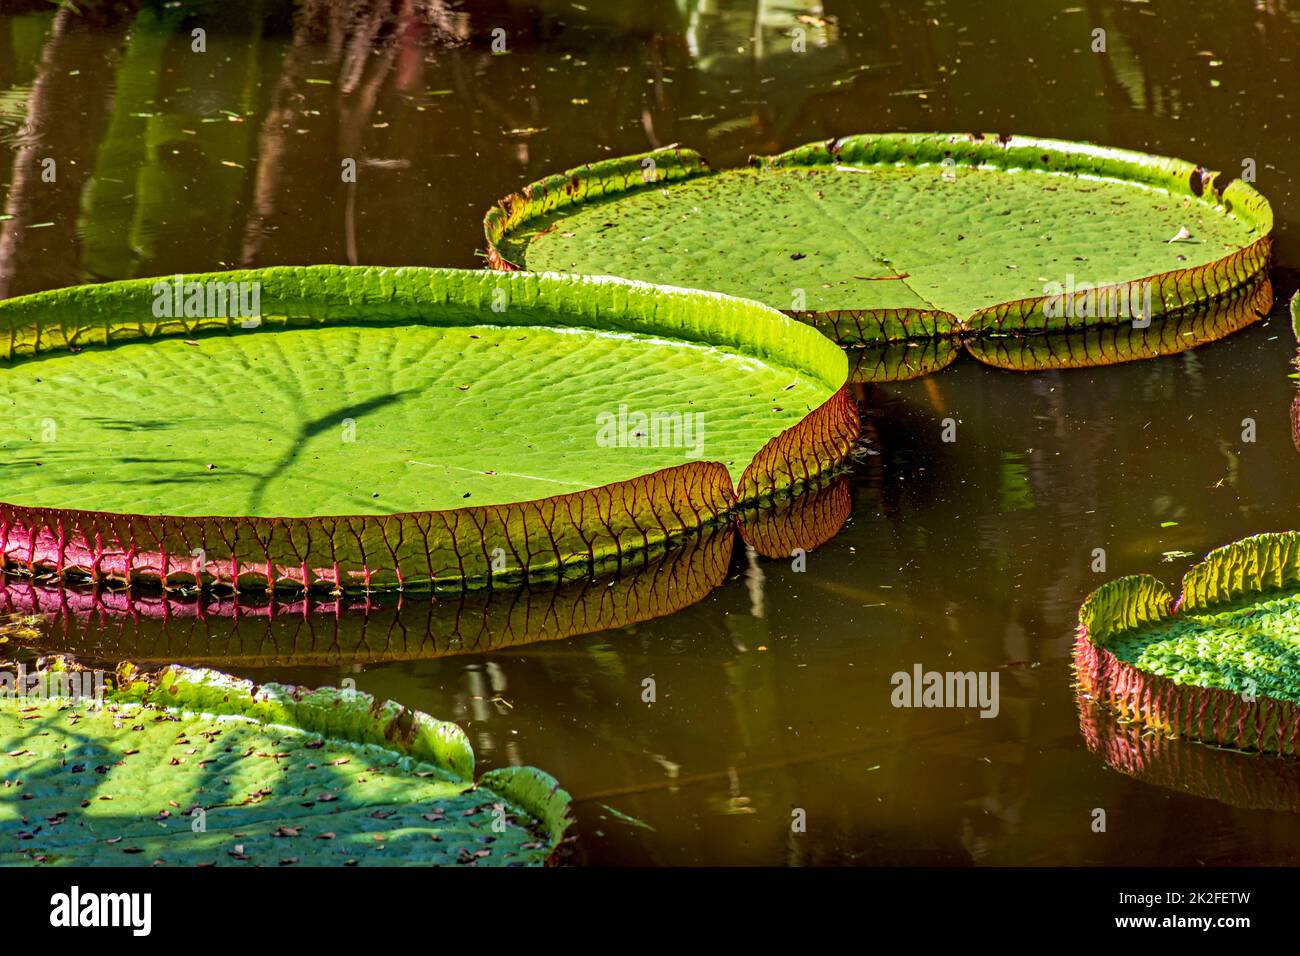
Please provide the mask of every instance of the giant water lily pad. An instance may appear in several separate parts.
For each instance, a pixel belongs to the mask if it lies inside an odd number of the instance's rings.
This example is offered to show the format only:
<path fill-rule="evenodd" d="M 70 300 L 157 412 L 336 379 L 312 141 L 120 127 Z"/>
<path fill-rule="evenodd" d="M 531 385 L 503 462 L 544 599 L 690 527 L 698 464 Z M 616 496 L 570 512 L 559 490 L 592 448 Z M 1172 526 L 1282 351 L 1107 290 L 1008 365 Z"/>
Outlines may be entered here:
<path fill-rule="evenodd" d="M 1114 712 L 1169 733 L 1237 748 L 1300 754 L 1300 532 L 1256 535 L 1215 551 L 1185 574 L 1182 595 L 1176 600 L 1164 584 L 1149 576 L 1130 576 L 1105 585 L 1089 597 L 1080 611 L 1080 634 L 1075 647 L 1075 668 L 1083 691 Z"/>
<path fill-rule="evenodd" d="M 217 672 L 171 667 L 149 676 L 124 665 L 100 706 L 63 696 L 0 696 L 0 783 L 9 797 L 0 803 L 0 864 L 29 863 L 91 865 L 356 865 L 439 864 L 520 865 L 545 863 L 568 827 L 568 796 L 548 775 L 527 766 L 489 771 L 475 782 L 473 751 L 459 727 L 361 693 L 330 689 L 307 691 L 271 684 L 258 687 Z M 82 679 L 91 673 L 58 666 L 37 671 L 36 677 Z M 94 684 L 54 685 L 85 690 Z"/>
<path fill-rule="evenodd" d="M 795 487 L 834 467 L 848 453 L 859 429 L 842 354 L 809 329 L 753 302 L 609 279 L 328 266 L 187 276 L 183 283 L 140 280 L 61 290 L 0 302 L 0 480 L 0 551 L 11 565 L 116 578 L 301 587 L 463 586 L 553 576 L 662 545 L 676 533 L 715 520 L 743 502 Z M 260 314 L 254 322 L 210 314 L 213 288 L 260 292 Z"/>
<path fill-rule="evenodd" d="M 1270 258 L 1272 210 L 1252 186 L 1181 160 L 1058 140 L 966 134 L 873 134 L 837 139 L 754 160 L 751 168 L 714 172 L 696 152 L 676 148 L 600 162 L 542 180 L 501 201 L 485 218 L 490 263 L 498 268 L 617 275 L 727 292 L 756 299 L 812 323 L 844 345 L 988 332 L 1066 331 L 1141 321 L 1204 304 L 1261 275 Z"/>

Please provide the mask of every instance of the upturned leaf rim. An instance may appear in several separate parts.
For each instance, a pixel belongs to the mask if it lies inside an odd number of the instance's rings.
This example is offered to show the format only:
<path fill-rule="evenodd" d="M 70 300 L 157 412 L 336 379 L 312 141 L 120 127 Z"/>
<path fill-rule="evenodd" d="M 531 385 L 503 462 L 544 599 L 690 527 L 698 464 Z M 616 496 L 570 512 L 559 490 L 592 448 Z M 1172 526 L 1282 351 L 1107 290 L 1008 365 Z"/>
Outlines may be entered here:
<path fill-rule="evenodd" d="M 511 303 L 545 312 L 544 324 L 684 337 L 728 346 L 760 358 L 778 358 L 823 383 L 828 396 L 818 408 L 768 440 L 734 482 L 725 463 L 699 459 L 581 491 L 511 503 L 384 515 L 289 517 L 146 515 L 0 504 L 0 564 L 13 570 L 162 585 L 274 590 L 466 589 L 551 580 L 622 562 L 629 554 L 663 548 L 675 535 L 724 520 L 742 505 L 796 490 L 841 465 L 861 433 L 857 409 L 847 387 L 847 361 L 841 351 L 811 330 L 758 303 L 718 293 L 663 286 L 615 278 L 430 268 L 321 265 L 185 275 L 190 282 L 259 282 L 263 314 L 257 326 L 238 334 L 273 334 L 278 329 L 418 319 L 437 306 L 464 310 L 466 318 L 489 313 L 494 292 L 505 289 Z M 22 361 L 54 352 L 132 341 L 232 331 L 239 318 L 169 318 L 146 321 L 160 277 L 66 288 L 0 301 L 0 361 Z M 501 547 L 511 556 L 509 572 L 496 571 L 492 552 Z M 131 306 L 135 321 L 120 321 L 123 305 Z M 205 567 L 196 568 L 195 551 L 204 554 Z"/>
<path fill-rule="evenodd" d="M 1120 659 L 1108 646 L 1120 634 L 1174 618 L 1184 611 L 1204 612 L 1245 599 L 1300 587 L 1300 531 L 1261 533 L 1215 549 L 1185 573 L 1179 595 L 1151 574 L 1129 575 L 1107 583 L 1088 595 L 1081 607 L 1072 661 L 1079 687 L 1113 713 L 1166 733 L 1223 746 L 1272 753 L 1300 755 L 1300 704 L 1261 693 L 1250 697 L 1224 689 L 1177 682 Z"/>
<path fill-rule="evenodd" d="M 825 166 L 928 166 L 950 161 L 959 166 L 1002 171 L 1083 175 L 1159 187 L 1177 195 L 1208 200 L 1227 214 L 1236 214 L 1253 227 L 1257 237 L 1246 246 L 1203 265 L 1157 273 L 1097 287 L 1096 294 L 1121 296 L 1127 302 L 1151 286 L 1154 317 L 1187 310 L 1217 299 L 1266 272 L 1271 259 L 1273 214 L 1267 199 L 1250 184 L 1186 160 L 1087 143 L 1032 136 L 983 133 L 865 133 L 811 143 L 772 155 L 751 157 L 750 166 L 762 168 Z M 509 272 L 522 268 L 503 254 L 502 244 L 522 224 L 554 210 L 593 199 L 652 188 L 660 189 L 717 172 L 699 152 L 675 144 L 644 153 L 598 161 L 540 179 L 499 200 L 484 216 L 487 262 L 491 269 Z M 949 311 L 915 308 L 877 308 L 795 311 L 785 313 L 818 328 L 839 344 L 848 346 L 951 336 L 1081 331 L 1125 322 L 1122 317 L 1083 318 L 1087 311 L 1068 307 L 1055 316 L 1047 315 L 1048 295 L 1003 301 L 961 317 Z M 1077 293 L 1077 305 L 1089 293 Z"/>

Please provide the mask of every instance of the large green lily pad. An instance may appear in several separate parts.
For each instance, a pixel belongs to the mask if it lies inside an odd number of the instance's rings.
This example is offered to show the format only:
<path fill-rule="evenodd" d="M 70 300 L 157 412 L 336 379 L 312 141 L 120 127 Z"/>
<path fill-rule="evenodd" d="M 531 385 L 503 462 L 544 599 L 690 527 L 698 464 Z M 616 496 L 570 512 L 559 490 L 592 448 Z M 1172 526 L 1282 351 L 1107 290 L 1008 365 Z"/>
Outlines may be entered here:
<path fill-rule="evenodd" d="M 1177 602 L 1163 584 L 1149 576 L 1126 577 L 1104 586 L 1088 598 L 1080 612 L 1080 636 L 1075 647 L 1075 665 L 1083 690 L 1117 713 L 1171 733 L 1230 746 L 1295 754 L 1300 749 L 1300 532 L 1257 535 L 1215 551 L 1187 573 Z"/>
<path fill-rule="evenodd" d="M 0 864 L 101 865 L 377 865 L 422 864 L 531 865 L 547 862 L 568 827 L 568 796 L 548 775 L 527 766 L 490 771 L 475 782 L 473 754 L 465 734 L 456 726 L 356 692 L 331 689 L 308 691 L 271 684 L 259 687 L 213 671 L 172 667 L 146 677 L 125 665 L 100 706 L 64 697 L 0 697 L 0 785 L 8 797 L 0 803 Z M 90 674 L 58 665 L 36 674 L 79 677 Z"/>
<path fill-rule="evenodd" d="M 381 586 L 535 577 L 646 547 L 726 513 L 738 502 L 794 487 L 832 467 L 847 453 L 858 432 L 842 355 L 809 329 L 753 302 L 612 280 L 494 274 L 451 270 L 306 267 L 186 277 L 183 295 L 241 282 L 260 289 L 260 314 L 254 323 L 222 316 L 158 318 L 158 301 L 175 283 L 142 280 L 62 290 L 0 302 L 0 404 L 0 476 L 7 513 L 0 548 L 12 564 L 130 578 L 188 575 L 208 581 Z"/>
<path fill-rule="evenodd" d="M 748 296 L 811 322 L 845 345 L 975 332 L 1069 330 L 1143 320 L 1206 303 L 1259 275 L 1268 263 L 1272 217 L 1268 204 L 1251 186 L 1180 160 L 1057 140 L 958 134 L 874 134 L 837 139 L 754 160 L 753 168 L 713 172 L 697 153 L 677 148 L 592 164 L 540 181 L 501 201 L 485 220 L 490 262 L 498 268 L 617 275 Z M 1115 291 L 1114 301 L 1096 300 L 1085 286 Z"/>

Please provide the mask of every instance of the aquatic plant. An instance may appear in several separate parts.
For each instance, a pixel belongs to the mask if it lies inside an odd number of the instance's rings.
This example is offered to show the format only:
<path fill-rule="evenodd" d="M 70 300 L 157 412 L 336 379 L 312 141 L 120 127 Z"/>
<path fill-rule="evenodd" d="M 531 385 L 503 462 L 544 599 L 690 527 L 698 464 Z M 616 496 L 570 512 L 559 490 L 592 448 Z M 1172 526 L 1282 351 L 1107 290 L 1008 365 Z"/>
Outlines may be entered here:
<path fill-rule="evenodd" d="M 843 354 L 815 332 L 759 304 L 719 295 L 616 280 L 432 269 L 315 266 L 244 271 L 61 289 L 0 302 L 0 385 L 13 409 L 0 427 L 4 503 L 0 504 L 0 556 L 12 570 L 179 586 L 318 589 L 469 588 L 584 575 L 668 545 L 674 536 L 726 518 L 743 504 L 796 489 L 837 467 L 860 434 Z"/>
<path fill-rule="evenodd" d="M 1213 551 L 1184 576 L 1182 594 L 1176 599 L 1164 584 L 1149 575 L 1128 576 L 1107 584 L 1088 597 L 1080 611 L 1080 627 L 1074 650 L 1075 671 L 1081 690 L 1118 715 L 1164 732 L 1234 748 L 1293 754 L 1300 753 L 1300 556 L 1300 531 L 1257 535 Z"/>
<path fill-rule="evenodd" d="M 1005 334 L 1078 331 L 1129 324 L 1144 330 L 1153 320 L 1201 308 L 1263 275 L 1270 259 L 1272 215 L 1268 202 L 1250 186 L 1186 161 L 1058 140 L 975 134 L 869 134 L 830 140 L 751 160 L 751 168 L 715 172 L 697 152 L 677 147 L 590 164 L 539 181 L 500 201 L 484 218 L 489 264 L 497 269 L 609 274 L 744 295 L 788 312 L 846 346 Z"/>
<path fill-rule="evenodd" d="M 350 689 L 311 690 L 273 684 L 258 686 L 215 671 L 170 667 L 148 674 L 129 664 L 120 666 L 96 703 L 90 671 L 60 659 L 43 661 L 18 690 L 19 665 L 1 664 L 11 691 L 0 698 L 0 782 L 13 798 L 0 801 L 0 864 L 99 865 L 383 865 L 410 864 L 534 865 L 548 861 L 569 827 L 569 797 L 549 775 L 530 767 L 506 767 L 474 777 L 474 753 L 460 727 Z"/>

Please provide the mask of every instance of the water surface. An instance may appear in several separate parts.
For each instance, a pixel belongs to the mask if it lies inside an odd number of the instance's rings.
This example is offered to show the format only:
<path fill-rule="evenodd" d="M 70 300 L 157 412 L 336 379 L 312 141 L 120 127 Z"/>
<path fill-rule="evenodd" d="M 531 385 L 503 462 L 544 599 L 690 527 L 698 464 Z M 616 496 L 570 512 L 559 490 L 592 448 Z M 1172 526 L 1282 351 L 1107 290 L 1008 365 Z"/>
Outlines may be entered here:
<path fill-rule="evenodd" d="M 1196 554 L 1254 532 L 1296 528 L 1300 461 L 1289 431 L 1294 340 L 1277 309 L 1270 320 L 1187 354 L 1105 369 L 1024 374 L 985 368 L 967 357 L 930 379 L 859 388 L 865 440 L 850 477 L 853 508 L 841 533 L 808 557 L 806 571 L 735 548 L 720 586 L 677 613 L 583 636 L 414 661 L 306 664 L 222 661 L 238 674 L 319 684 L 352 677 L 361 688 L 463 723 L 485 768 L 520 761 L 550 770 L 577 798 L 576 862 L 600 864 L 1206 864 L 1295 862 L 1300 856 L 1300 817 L 1280 809 L 1254 809 L 1113 771 L 1084 741 L 1068 663 L 1078 603 L 1104 579 L 1150 571 L 1174 583 Z M 871 130 L 980 130 L 1058 136 L 1181 156 L 1234 173 L 1251 164 L 1277 215 L 1278 302 L 1294 290 L 1300 154 L 1295 142 L 1300 9 L 1290 2 L 830 2 L 808 18 L 808 52 L 789 52 L 786 23 L 753 37 L 752 3 L 289 3 L 208 4 L 197 18 L 159 4 L 140 16 L 74 19 L 42 2 L 6 2 L 0 24 L 0 174 L 7 198 L 0 248 L 0 295 L 86 281 L 258 265 L 325 262 L 481 266 L 483 210 L 521 184 L 578 163 L 681 141 L 720 166 L 820 138 Z M 919 664 L 929 670 L 997 671 L 1000 713 L 892 708 L 890 676 Z M 190 55 L 191 28 L 206 27 L 208 53 Z M 58 158 L 57 182 L 40 182 L 41 158 Z M 1108 53 L 1090 51 L 1093 29 L 1106 29 Z M 340 165 L 357 160 L 357 183 L 342 183 Z M 807 833 L 791 832 L 792 811 L 806 810 Z M 1092 832 L 1093 809 L 1107 810 L 1107 832 Z M 942 441 L 943 419 L 956 419 L 956 442 Z M 642 702 L 644 679 L 654 678 L 658 701 Z M 492 52 L 493 30 L 505 30 L 506 53 Z M 1095 548 L 1106 550 L 1106 573 L 1093 573 Z"/>

